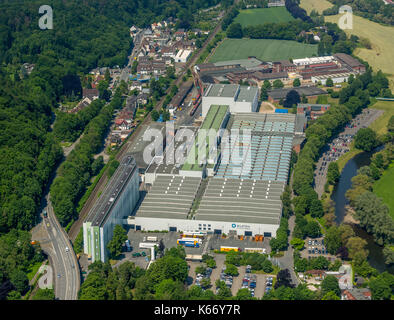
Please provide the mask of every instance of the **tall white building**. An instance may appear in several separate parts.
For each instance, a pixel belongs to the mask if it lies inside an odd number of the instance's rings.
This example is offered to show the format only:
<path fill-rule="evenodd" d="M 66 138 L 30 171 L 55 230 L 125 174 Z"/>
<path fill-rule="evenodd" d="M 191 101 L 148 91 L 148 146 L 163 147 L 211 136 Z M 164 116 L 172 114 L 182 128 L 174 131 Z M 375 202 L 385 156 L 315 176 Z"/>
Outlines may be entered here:
<path fill-rule="evenodd" d="M 230 113 L 235 113 L 256 112 L 258 107 L 258 87 L 254 86 L 242 86 L 235 84 L 211 84 L 207 89 L 204 94 L 202 100 L 202 116 L 205 117 L 208 112 L 211 105 L 228 105 Z"/>
<path fill-rule="evenodd" d="M 118 168 L 102 193 L 100 197 L 90 211 L 86 220 L 83 224 L 84 252 L 92 257 L 92 262 L 99 261 L 105 262 L 108 256 L 107 247 L 108 242 L 112 239 L 114 227 L 118 224 L 122 225 L 123 219 L 131 214 L 139 199 L 139 178 L 138 169 L 134 158 L 130 155 L 126 155 L 122 160 Z"/>

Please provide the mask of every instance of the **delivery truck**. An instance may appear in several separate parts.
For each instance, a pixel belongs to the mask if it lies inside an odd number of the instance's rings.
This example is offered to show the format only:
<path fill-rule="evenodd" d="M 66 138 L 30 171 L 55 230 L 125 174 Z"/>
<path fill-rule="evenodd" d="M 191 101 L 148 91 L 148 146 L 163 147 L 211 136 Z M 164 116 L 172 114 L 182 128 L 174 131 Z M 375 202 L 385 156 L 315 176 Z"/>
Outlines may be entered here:
<path fill-rule="evenodd" d="M 201 239 L 195 238 L 180 238 L 182 239 L 177 239 L 177 244 L 182 245 L 184 245 L 186 247 L 195 247 L 199 248 L 202 243 Z"/>

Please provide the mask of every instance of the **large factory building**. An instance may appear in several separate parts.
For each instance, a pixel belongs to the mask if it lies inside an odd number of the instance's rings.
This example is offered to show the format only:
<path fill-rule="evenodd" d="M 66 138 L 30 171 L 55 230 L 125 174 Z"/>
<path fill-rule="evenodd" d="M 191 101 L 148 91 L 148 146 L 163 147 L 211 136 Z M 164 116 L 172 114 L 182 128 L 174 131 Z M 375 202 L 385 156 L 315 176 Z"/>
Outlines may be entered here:
<path fill-rule="evenodd" d="M 202 232 L 218 234 L 225 233 L 235 233 L 239 235 L 263 235 L 267 237 L 274 237 L 279 226 L 282 212 L 281 196 L 288 179 L 290 160 L 298 118 L 292 114 L 237 113 L 229 115 L 226 106 L 213 105 L 207 114 L 205 127 L 224 128 L 238 133 L 230 136 L 229 140 L 217 140 L 218 145 L 203 144 L 202 148 L 208 152 L 213 146 L 218 148 L 217 156 L 211 159 L 215 163 L 203 165 L 187 163 L 191 157 L 187 157 L 184 165 L 152 164 L 146 173 L 155 173 L 149 180 L 151 187 L 135 215 L 127 219 L 129 225 L 136 230 L 155 231 L 167 231 Z M 199 172 L 202 174 L 188 174 L 193 171 Z"/>
<path fill-rule="evenodd" d="M 88 214 L 87 218 L 83 224 L 84 253 L 92 258 L 92 262 L 101 261 L 105 262 L 107 259 L 107 244 L 112 238 L 115 225 L 122 224 L 125 215 L 133 211 L 139 199 L 139 178 L 137 165 L 133 157 L 128 154 L 122 160 L 119 166 L 103 191 L 100 197 Z"/>

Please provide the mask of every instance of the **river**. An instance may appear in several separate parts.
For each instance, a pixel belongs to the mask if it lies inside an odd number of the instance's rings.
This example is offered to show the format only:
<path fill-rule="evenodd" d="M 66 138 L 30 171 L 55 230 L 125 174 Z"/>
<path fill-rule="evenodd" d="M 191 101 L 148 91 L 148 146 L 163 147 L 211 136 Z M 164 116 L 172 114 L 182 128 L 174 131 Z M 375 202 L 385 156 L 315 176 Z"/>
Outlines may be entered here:
<path fill-rule="evenodd" d="M 382 149 L 382 146 L 370 152 L 360 153 L 347 162 L 341 173 L 340 179 L 332 194 L 331 198 L 335 203 L 336 224 L 339 224 L 343 222 L 346 212 L 345 208 L 348 202 L 345 196 L 346 191 L 351 187 L 351 179 L 357 174 L 357 170 L 363 166 L 370 164 L 372 154 Z M 372 236 L 366 233 L 364 229 L 356 225 L 352 225 L 356 235 L 366 240 L 369 253 L 368 261 L 372 267 L 376 268 L 380 272 L 388 271 L 394 274 L 394 265 L 388 268 L 384 261 L 382 247 L 376 244 Z"/>

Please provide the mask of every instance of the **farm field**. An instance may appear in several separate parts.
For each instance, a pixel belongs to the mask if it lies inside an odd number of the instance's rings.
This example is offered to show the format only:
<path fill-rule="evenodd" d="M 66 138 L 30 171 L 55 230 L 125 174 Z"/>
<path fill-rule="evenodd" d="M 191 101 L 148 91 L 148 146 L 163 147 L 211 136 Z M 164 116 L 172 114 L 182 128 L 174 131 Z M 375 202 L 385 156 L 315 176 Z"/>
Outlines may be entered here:
<path fill-rule="evenodd" d="M 222 61 L 242 59 L 246 59 L 250 56 L 253 56 L 264 61 L 274 61 L 283 60 L 291 58 L 303 58 L 312 56 L 313 54 L 317 54 L 317 45 L 304 44 L 295 41 L 267 39 L 249 39 L 245 38 L 243 39 L 225 39 L 216 49 L 209 61 L 210 63 Z"/>
<path fill-rule="evenodd" d="M 300 7 L 306 10 L 309 15 L 312 10 L 314 10 L 318 12 L 318 13 L 322 13 L 325 10 L 332 7 L 334 5 L 329 2 L 330 1 L 322 0 L 301 0 L 300 5 Z"/>
<path fill-rule="evenodd" d="M 389 207 L 390 213 L 389 211 L 390 215 L 394 220 L 394 197 L 392 196 L 392 192 L 394 185 L 394 164 L 391 164 L 389 168 L 384 172 L 381 178 L 377 181 L 375 183 L 373 187 L 373 191 L 378 197 L 382 198 L 383 202 Z"/>
<path fill-rule="evenodd" d="M 267 23 L 287 22 L 290 21 L 295 20 L 285 7 L 275 7 L 271 8 L 261 8 L 249 9 L 241 10 L 238 16 L 234 20 L 235 23 L 240 23 L 244 27 L 252 25 L 257 25 Z"/>
<path fill-rule="evenodd" d="M 353 53 L 369 63 L 374 69 L 376 71 L 380 69 L 387 74 L 390 81 L 390 88 L 394 91 L 394 65 L 393 61 L 394 43 L 394 27 L 388 26 L 384 26 L 353 14 L 353 29 L 348 30 L 344 30 L 348 35 L 353 34 L 357 36 L 369 39 L 372 45 L 372 49 L 358 48 Z M 325 20 L 329 22 L 337 23 L 340 15 L 326 16 Z"/>

